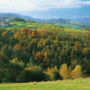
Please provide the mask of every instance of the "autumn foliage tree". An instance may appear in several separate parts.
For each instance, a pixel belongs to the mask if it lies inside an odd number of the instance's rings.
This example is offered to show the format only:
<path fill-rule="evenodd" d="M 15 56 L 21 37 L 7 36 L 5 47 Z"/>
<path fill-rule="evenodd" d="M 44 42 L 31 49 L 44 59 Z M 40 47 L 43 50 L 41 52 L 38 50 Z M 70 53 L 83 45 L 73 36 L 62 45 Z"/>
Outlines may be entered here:
<path fill-rule="evenodd" d="M 74 79 L 82 77 L 82 69 L 80 65 L 76 65 L 76 67 L 72 70 L 71 74 L 71 78 Z"/>
<path fill-rule="evenodd" d="M 75 47 L 77 50 L 79 43 L 77 40 L 75 43 Z"/>
<path fill-rule="evenodd" d="M 38 64 L 42 62 L 42 58 L 43 56 L 41 52 L 40 51 L 36 53 L 35 56 L 35 60 Z"/>
<path fill-rule="evenodd" d="M 69 69 L 67 65 L 68 64 L 62 64 L 60 68 L 60 72 L 59 73 L 63 79 L 69 79 L 69 73 L 70 75 L 69 70 Z"/>
<path fill-rule="evenodd" d="M 23 32 L 28 36 L 30 36 L 32 34 L 32 30 L 31 30 L 27 28 L 24 28 L 24 27 L 20 30 Z"/>

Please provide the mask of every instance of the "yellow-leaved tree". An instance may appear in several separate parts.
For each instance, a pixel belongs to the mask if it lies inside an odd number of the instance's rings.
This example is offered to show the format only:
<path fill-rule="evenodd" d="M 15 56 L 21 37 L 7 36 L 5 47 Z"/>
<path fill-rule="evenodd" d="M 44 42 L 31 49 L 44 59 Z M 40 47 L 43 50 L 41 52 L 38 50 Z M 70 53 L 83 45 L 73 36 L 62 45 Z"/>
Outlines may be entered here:
<path fill-rule="evenodd" d="M 74 79 L 82 77 L 82 69 L 80 65 L 76 65 L 76 67 L 72 70 L 71 74 L 71 78 Z"/>
<path fill-rule="evenodd" d="M 70 75 L 69 69 L 67 65 L 68 64 L 62 64 L 60 68 L 60 69 L 59 73 L 63 80 L 64 79 L 69 79 L 69 73 Z"/>

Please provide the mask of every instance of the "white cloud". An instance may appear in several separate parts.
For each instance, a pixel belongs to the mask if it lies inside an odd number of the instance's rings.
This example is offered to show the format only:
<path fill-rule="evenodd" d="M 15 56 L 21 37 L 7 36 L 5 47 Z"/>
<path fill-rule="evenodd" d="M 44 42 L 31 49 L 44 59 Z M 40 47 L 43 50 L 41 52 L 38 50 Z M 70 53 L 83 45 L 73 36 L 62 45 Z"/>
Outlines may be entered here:
<path fill-rule="evenodd" d="M 0 0 L 0 12 L 24 12 L 35 11 L 46 10 L 56 8 L 76 8 L 83 7 L 83 5 L 90 5 L 90 1 L 88 0 Z"/>

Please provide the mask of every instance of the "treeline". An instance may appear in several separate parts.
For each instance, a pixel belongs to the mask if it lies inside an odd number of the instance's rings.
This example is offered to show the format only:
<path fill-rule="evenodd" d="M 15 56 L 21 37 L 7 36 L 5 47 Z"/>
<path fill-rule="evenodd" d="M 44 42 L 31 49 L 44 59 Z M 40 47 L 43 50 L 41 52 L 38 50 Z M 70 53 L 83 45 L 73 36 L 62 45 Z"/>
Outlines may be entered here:
<path fill-rule="evenodd" d="M 37 81 L 50 80 L 67 79 L 71 79 L 78 78 L 82 76 L 89 76 L 90 74 L 90 38 L 89 33 L 85 34 L 80 32 L 76 33 L 64 32 L 64 30 L 56 31 L 43 31 L 39 30 L 37 31 L 35 30 L 33 31 L 27 28 L 22 28 L 21 30 L 14 32 L 9 31 L 5 30 L 0 30 L 0 81 L 1 83 L 6 82 L 24 82 Z"/>

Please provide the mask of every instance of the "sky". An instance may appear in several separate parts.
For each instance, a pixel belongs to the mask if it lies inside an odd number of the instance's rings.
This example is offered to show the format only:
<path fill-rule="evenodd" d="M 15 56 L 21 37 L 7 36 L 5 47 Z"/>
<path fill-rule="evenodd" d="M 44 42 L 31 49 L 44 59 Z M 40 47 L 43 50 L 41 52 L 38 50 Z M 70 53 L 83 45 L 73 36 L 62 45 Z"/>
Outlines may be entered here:
<path fill-rule="evenodd" d="M 0 13 L 17 13 L 33 17 L 40 19 L 52 19 L 56 18 L 54 19 L 63 18 L 72 18 L 85 17 L 89 17 L 90 15 L 90 0 L 0 0 Z"/>

